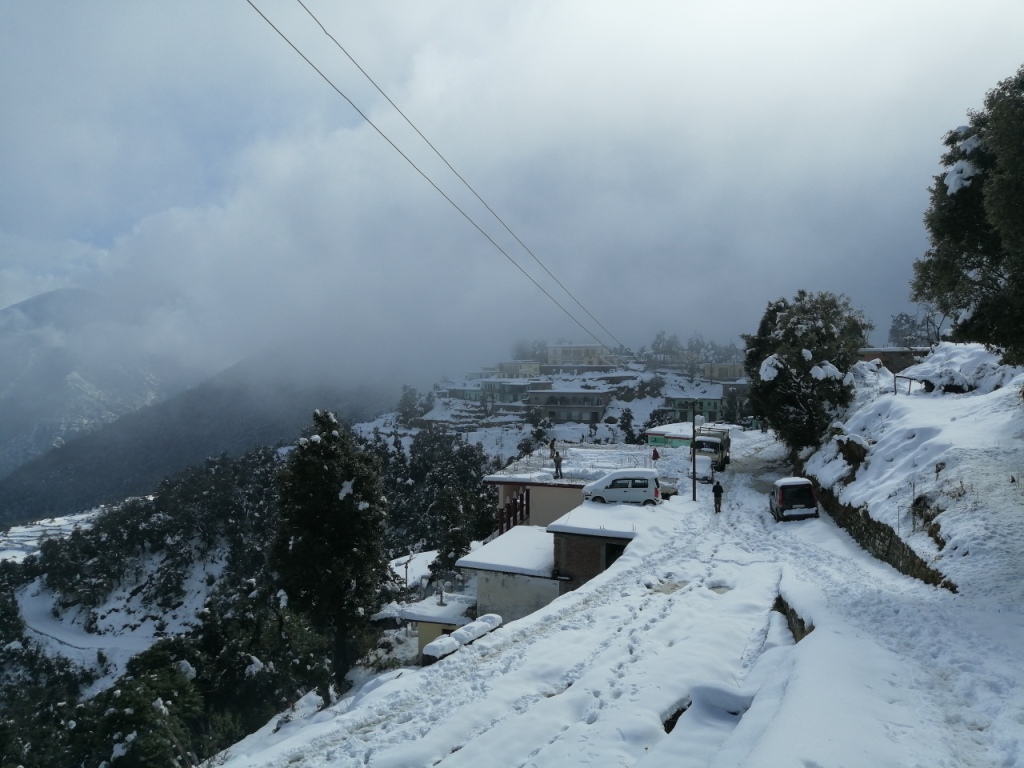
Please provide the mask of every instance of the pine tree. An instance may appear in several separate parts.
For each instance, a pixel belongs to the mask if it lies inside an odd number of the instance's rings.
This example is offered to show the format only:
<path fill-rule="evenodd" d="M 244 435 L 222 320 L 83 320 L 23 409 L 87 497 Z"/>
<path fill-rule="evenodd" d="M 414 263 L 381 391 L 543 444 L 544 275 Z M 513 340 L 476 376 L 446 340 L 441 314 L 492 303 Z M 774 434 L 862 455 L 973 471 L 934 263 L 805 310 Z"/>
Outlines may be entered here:
<path fill-rule="evenodd" d="M 344 690 L 344 677 L 362 653 L 369 636 L 370 620 L 382 603 L 382 588 L 389 572 L 384 543 L 386 505 L 375 460 L 359 450 L 350 431 L 339 424 L 333 413 L 317 411 L 313 417 L 313 425 L 288 455 L 286 466 L 279 475 L 280 525 L 271 560 L 292 608 L 307 614 L 314 625 L 332 634 L 334 644 L 333 669 L 337 688 Z"/>
<path fill-rule="evenodd" d="M 622 431 L 624 442 L 628 444 L 633 444 L 637 442 L 637 438 L 634 431 L 634 414 L 630 408 L 626 408 L 621 411 L 619 422 L 619 426 Z"/>
<path fill-rule="evenodd" d="M 411 489 L 415 500 L 412 506 L 414 518 L 406 521 L 410 532 L 418 539 L 424 540 L 426 550 L 439 548 L 445 523 L 435 518 L 432 511 L 445 508 L 437 505 L 443 491 L 450 488 L 458 497 L 468 520 L 469 532 L 473 538 L 484 537 L 493 531 L 496 500 L 492 488 L 483 484 L 483 477 L 488 473 L 488 460 L 481 444 L 469 444 L 460 435 L 449 433 L 441 426 L 430 426 L 417 433 L 410 448 L 410 478 L 413 484 Z"/>
<path fill-rule="evenodd" d="M 466 507 L 462 494 L 452 487 L 441 487 L 434 502 L 426 512 L 434 527 L 433 537 L 437 548 L 437 555 L 430 567 L 431 574 L 435 580 L 443 580 L 455 571 L 455 563 L 470 551 L 473 522 L 470 512 Z"/>

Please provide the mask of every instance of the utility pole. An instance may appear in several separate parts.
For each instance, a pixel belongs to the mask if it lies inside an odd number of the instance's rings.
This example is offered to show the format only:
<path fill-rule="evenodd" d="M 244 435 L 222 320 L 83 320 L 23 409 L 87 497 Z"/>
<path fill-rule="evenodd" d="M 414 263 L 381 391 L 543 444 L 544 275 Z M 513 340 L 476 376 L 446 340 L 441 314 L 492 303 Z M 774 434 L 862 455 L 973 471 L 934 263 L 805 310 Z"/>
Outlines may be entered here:
<path fill-rule="evenodd" d="M 696 437 L 696 400 L 691 402 L 691 416 L 692 420 L 691 427 L 691 457 L 692 499 L 695 503 L 697 499 L 696 455 L 695 445 Z"/>

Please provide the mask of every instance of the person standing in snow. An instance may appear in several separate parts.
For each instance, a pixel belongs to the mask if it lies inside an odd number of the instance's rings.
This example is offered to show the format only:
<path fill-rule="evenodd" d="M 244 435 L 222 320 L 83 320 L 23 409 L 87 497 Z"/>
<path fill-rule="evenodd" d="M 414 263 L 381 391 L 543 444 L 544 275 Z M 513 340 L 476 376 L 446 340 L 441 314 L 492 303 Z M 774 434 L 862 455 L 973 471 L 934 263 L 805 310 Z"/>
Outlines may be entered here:
<path fill-rule="evenodd" d="M 714 498 L 714 503 L 715 513 L 717 514 L 721 512 L 721 506 L 724 489 L 718 480 L 716 480 L 713 486 L 712 490 Z"/>
<path fill-rule="evenodd" d="M 554 478 L 557 479 L 562 479 L 563 477 L 561 469 L 562 463 L 562 458 L 559 452 L 556 451 L 554 454 L 554 465 L 555 469 Z"/>
<path fill-rule="evenodd" d="M 556 447 L 555 449 L 556 441 L 554 437 L 550 441 L 549 447 L 550 451 L 549 456 L 553 459 L 556 453 Z"/>
<path fill-rule="evenodd" d="M 656 464 L 659 458 L 659 454 L 656 447 L 655 449 L 654 447 L 652 454 L 652 461 Z"/>

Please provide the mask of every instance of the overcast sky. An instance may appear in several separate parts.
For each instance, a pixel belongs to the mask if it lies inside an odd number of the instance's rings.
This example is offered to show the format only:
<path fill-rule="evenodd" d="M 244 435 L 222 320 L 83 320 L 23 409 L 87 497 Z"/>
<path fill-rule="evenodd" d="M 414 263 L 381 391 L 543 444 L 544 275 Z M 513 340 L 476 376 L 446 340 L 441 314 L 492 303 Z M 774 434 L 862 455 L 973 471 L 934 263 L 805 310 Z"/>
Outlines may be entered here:
<path fill-rule="evenodd" d="M 1024 4 L 1018 0 L 867 0 L 843 4 L 818 0 L 626 2 L 333 2 L 305 0 L 311 11 L 545 265 L 618 340 L 636 349 L 660 331 L 727 342 L 754 331 L 768 301 L 803 290 L 843 292 L 876 323 L 875 343 L 884 343 L 891 314 L 907 310 L 911 264 L 928 246 L 922 220 L 944 133 L 964 122 L 989 89 L 1024 65 Z M 269 340 L 298 344 L 316 334 L 322 351 L 370 369 L 388 358 L 409 359 L 427 377 L 456 373 L 507 358 L 516 339 L 592 340 L 422 177 L 243 0 L 161 3 L 0 1 L 0 307 L 67 284 L 136 297 L 145 305 L 145 337 L 209 367 L 228 365 Z M 470 195 L 294 0 L 253 0 L 256 5 L 411 159 L 549 293 L 605 341 L 612 341 Z"/>

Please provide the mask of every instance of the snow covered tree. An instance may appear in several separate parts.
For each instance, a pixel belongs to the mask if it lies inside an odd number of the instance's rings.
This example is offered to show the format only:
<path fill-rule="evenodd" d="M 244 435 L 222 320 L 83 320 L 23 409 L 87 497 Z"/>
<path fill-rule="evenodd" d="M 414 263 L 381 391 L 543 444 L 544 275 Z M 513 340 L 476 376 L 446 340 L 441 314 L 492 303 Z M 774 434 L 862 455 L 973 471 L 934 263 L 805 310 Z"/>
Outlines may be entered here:
<path fill-rule="evenodd" d="M 866 344 L 871 325 L 860 310 L 853 309 L 846 297 L 827 292 L 811 293 L 800 290 L 792 301 L 783 298 L 769 303 L 756 334 L 742 336 L 746 344 L 744 367 L 750 382 L 749 398 L 755 415 L 763 417 L 790 450 L 794 461 L 801 449 L 819 444 L 832 420 L 852 399 L 852 384 L 848 378 L 849 370 L 859 358 L 859 350 Z"/>
<path fill-rule="evenodd" d="M 956 319 L 952 331 L 952 339 L 981 342 L 1002 350 L 1005 363 L 1024 364 L 1024 217 L 1021 213 L 1024 208 L 1024 66 L 1015 75 L 1003 81 L 987 94 L 982 110 L 969 112 L 969 124 L 947 133 L 943 142 L 948 149 L 942 158 L 944 172 L 934 177 L 929 208 L 924 218 L 932 243 L 925 256 L 914 263 L 912 299 L 934 303 L 940 312 Z"/>
<path fill-rule="evenodd" d="M 428 549 L 439 548 L 448 537 L 451 520 L 448 513 L 455 505 L 451 493 L 457 498 L 471 537 L 487 536 L 493 529 L 496 500 L 489 486 L 484 486 L 482 479 L 488 472 L 488 460 L 481 444 L 470 445 L 461 435 L 450 433 L 441 426 L 430 426 L 417 433 L 410 448 L 410 477 L 412 484 L 411 518 L 405 521 L 414 539 L 423 539 Z"/>
<path fill-rule="evenodd" d="M 384 544 L 386 505 L 375 459 L 358 449 L 352 434 L 339 423 L 332 412 L 315 411 L 312 426 L 291 450 L 279 478 L 280 527 L 272 550 L 272 562 L 290 607 L 308 616 L 313 625 L 329 633 L 333 639 L 333 672 L 340 691 L 345 675 L 358 658 L 369 635 L 370 618 L 382 605 L 381 591 L 389 573 Z"/>
<path fill-rule="evenodd" d="M 460 558 L 469 553 L 473 535 L 473 522 L 471 510 L 467 508 L 465 496 L 453 487 L 444 487 L 439 489 L 431 506 L 427 511 L 427 515 L 433 524 L 437 556 L 429 568 L 434 579 L 443 581 L 447 576 L 455 571 L 455 564 Z"/>

